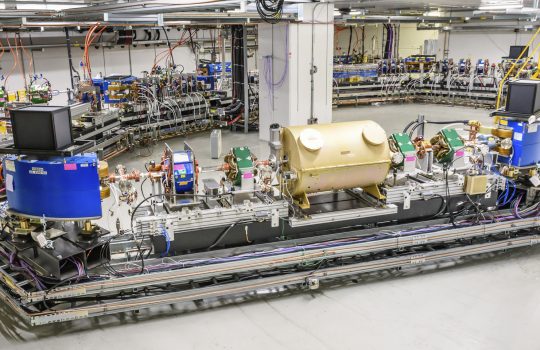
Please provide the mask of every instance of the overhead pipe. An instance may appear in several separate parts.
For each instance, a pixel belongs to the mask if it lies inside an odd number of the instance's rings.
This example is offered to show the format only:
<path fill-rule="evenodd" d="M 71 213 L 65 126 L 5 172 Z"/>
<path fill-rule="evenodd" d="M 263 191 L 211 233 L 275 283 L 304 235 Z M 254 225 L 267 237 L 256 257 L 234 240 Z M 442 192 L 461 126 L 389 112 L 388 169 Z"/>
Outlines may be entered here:
<path fill-rule="evenodd" d="M 133 13 L 146 14 L 165 13 L 178 12 L 179 10 L 194 9 L 204 7 L 209 7 L 209 5 L 215 5 L 216 8 L 230 7 L 235 5 L 239 6 L 242 0 L 210 0 L 205 2 L 193 2 L 185 4 L 181 4 L 156 6 L 150 6 L 146 5 L 133 7 L 134 6 L 126 6 L 122 8 L 118 8 L 110 9 L 105 6 L 100 6 L 90 7 L 86 12 L 82 9 L 73 9 L 73 11 L 64 11 L 66 15 L 73 14 L 87 14 L 93 12 L 104 13 L 102 12 L 119 13 Z"/>

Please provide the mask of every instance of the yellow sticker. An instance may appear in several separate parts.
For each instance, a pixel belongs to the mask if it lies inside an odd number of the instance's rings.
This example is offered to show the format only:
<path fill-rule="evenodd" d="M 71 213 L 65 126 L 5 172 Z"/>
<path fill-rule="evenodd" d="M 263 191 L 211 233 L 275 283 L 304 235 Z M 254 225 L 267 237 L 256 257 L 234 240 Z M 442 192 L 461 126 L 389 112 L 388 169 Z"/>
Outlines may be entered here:
<path fill-rule="evenodd" d="M 9 160 L 9 159 L 5 161 L 6 170 L 11 172 L 15 172 L 16 170 L 15 165 L 13 160 Z"/>
<path fill-rule="evenodd" d="M 508 121 L 504 119 L 501 119 L 499 122 L 500 125 L 504 125 L 506 126 L 508 125 Z"/>
<path fill-rule="evenodd" d="M 9 279 L 5 276 L 1 276 L 3 281 L 11 290 L 15 290 L 17 289 L 17 285 L 15 284 Z"/>

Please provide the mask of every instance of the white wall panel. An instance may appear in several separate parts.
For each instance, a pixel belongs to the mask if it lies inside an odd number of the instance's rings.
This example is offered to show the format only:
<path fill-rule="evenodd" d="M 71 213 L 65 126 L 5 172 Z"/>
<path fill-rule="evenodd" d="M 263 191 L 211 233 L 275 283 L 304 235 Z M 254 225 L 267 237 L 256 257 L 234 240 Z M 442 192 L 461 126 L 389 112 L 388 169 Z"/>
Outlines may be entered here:
<path fill-rule="evenodd" d="M 407 57 L 416 54 L 422 54 L 423 50 L 424 41 L 430 39 L 437 39 L 439 35 L 438 31 L 432 30 L 416 30 L 416 24 L 404 23 L 399 25 L 400 29 L 399 46 L 399 57 Z M 365 30 L 365 41 L 364 46 L 365 54 L 371 57 L 380 57 L 383 49 L 383 30 L 384 26 L 381 24 L 368 24 L 364 26 Z M 350 34 L 348 27 L 336 34 L 335 55 L 346 55 L 348 50 Z M 354 48 L 356 52 L 360 52 L 362 45 L 362 33 L 361 26 L 353 27 L 352 45 L 351 54 Z"/>
<path fill-rule="evenodd" d="M 64 91 L 71 86 L 69 74 L 67 50 L 64 46 L 33 51 L 35 71 L 38 75 L 43 74 L 51 83 L 54 90 Z M 122 47 L 118 46 L 112 48 L 90 48 L 90 57 L 93 76 L 99 73 L 109 75 L 114 73 L 129 74 L 129 55 L 127 46 Z M 152 67 L 155 55 L 168 49 L 165 45 L 157 46 L 153 45 L 147 46 L 139 44 L 135 47 L 131 47 L 131 59 L 133 76 L 142 76 L 141 71 L 149 71 Z M 186 72 L 194 72 L 196 68 L 194 54 L 188 46 L 180 46 L 173 51 L 175 63 L 183 65 Z M 24 82 L 18 66 L 8 80 L 7 89 L 10 91 L 24 88 Z M 83 50 L 74 44 L 81 42 L 80 37 L 72 40 L 74 46 L 72 47 L 73 65 L 82 74 L 80 63 L 82 58 Z M 7 76 L 13 64 L 13 57 L 8 50 L 0 60 L 0 74 Z M 67 97 L 65 93 L 54 97 L 51 104 L 58 105 L 67 105 Z M 172 43 L 179 38 L 181 33 L 172 29 L 169 33 L 169 37 Z M 256 68 L 256 56 L 254 55 L 248 61 L 250 71 Z M 199 57 L 209 59 L 211 53 L 207 49 Z M 28 74 L 29 64 L 29 59 L 25 55 L 25 65 Z M 208 37 L 208 32 L 199 32 L 198 37 Z M 230 52 L 226 51 L 226 59 L 230 61 Z M 62 32 L 58 36 L 63 36 Z"/>
<path fill-rule="evenodd" d="M 311 115 L 311 84 L 312 36 L 313 34 L 314 61 L 317 71 L 314 76 L 314 91 L 313 116 L 318 119 L 319 123 L 330 123 L 332 119 L 332 91 L 333 23 L 333 6 L 328 4 L 319 5 L 309 4 L 302 4 L 304 11 L 303 23 L 295 23 L 263 24 L 259 25 L 259 49 L 258 53 L 260 78 L 259 100 L 260 106 L 260 120 L 259 135 L 262 140 L 268 140 L 269 134 L 268 128 L 273 123 L 278 123 L 283 126 L 298 125 L 306 124 Z M 315 16 L 315 23 L 310 19 Z M 284 75 L 284 81 L 279 83 Z"/>
<path fill-rule="evenodd" d="M 515 45 L 525 45 L 533 35 L 533 32 L 523 32 L 515 33 L 511 31 L 475 30 L 476 31 L 456 31 L 450 32 L 449 49 L 449 53 L 448 57 L 455 59 L 464 58 L 468 58 L 475 60 L 482 58 L 486 58 L 493 62 L 500 62 L 501 58 L 508 55 L 510 46 Z M 438 52 L 438 57 L 443 57 L 444 39 L 444 34 L 439 35 Z M 540 37 L 536 39 L 535 45 L 540 42 Z"/>

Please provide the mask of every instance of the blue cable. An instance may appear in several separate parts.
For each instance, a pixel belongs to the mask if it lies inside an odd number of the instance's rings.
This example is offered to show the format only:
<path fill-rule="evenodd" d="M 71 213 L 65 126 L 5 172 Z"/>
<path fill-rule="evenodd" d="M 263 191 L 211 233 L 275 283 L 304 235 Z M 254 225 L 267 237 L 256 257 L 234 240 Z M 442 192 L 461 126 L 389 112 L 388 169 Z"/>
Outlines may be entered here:
<path fill-rule="evenodd" d="M 501 207 L 503 206 L 503 202 L 504 204 L 507 200 L 508 194 L 508 188 L 502 193 L 501 194 L 497 200 L 498 206 Z"/>
<path fill-rule="evenodd" d="M 497 201 L 498 206 L 502 206 L 502 203 L 507 200 L 506 199 L 508 195 L 508 186 L 506 186 L 505 190 L 498 196 Z M 504 201 L 501 200 L 505 199 L 504 200 Z"/>
<path fill-rule="evenodd" d="M 498 199 L 498 201 L 499 201 L 504 198 L 503 202 L 498 205 L 500 206 L 504 206 L 508 204 L 512 201 L 515 196 L 516 192 L 516 183 L 511 180 L 507 179 L 507 185 L 505 191 Z M 512 188 L 512 193 L 509 192 L 510 188 L 511 186 Z M 510 194 L 510 198 L 508 196 Z"/>
<path fill-rule="evenodd" d="M 165 237 L 166 243 L 166 251 L 163 253 L 162 253 L 161 257 L 164 257 L 168 255 L 169 253 L 171 242 L 170 237 L 166 229 L 162 226 L 161 227 L 162 231 L 161 232 L 164 237 Z"/>
<path fill-rule="evenodd" d="M 510 203 L 514 198 L 516 194 L 517 189 L 516 185 L 514 181 L 509 180 L 510 184 L 511 183 L 513 190 L 511 195 L 507 202 L 508 203 Z"/>

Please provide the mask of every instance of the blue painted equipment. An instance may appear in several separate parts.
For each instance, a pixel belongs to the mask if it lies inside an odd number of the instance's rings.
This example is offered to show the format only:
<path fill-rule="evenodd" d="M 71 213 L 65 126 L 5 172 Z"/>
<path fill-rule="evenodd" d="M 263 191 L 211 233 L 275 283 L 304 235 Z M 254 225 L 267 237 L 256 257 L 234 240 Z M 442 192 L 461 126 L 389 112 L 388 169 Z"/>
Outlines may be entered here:
<path fill-rule="evenodd" d="M 133 83 L 137 81 L 137 78 L 135 76 L 125 75 L 113 75 L 103 78 L 93 78 L 92 81 L 93 86 L 98 87 L 100 92 L 101 96 L 103 96 L 103 102 L 109 104 L 114 104 L 128 102 L 129 98 L 127 97 L 130 88 Z M 84 100 L 89 98 L 83 95 L 83 102 L 90 102 Z"/>
<path fill-rule="evenodd" d="M 486 65 L 486 61 L 483 59 L 478 59 L 476 66 L 476 74 L 483 74 L 488 73 L 485 71 Z"/>
<path fill-rule="evenodd" d="M 102 216 L 100 193 L 100 186 L 98 174 L 98 162 L 96 154 L 84 154 L 79 156 L 65 157 L 54 157 L 47 160 L 36 160 L 25 157 L 18 159 L 14 157 L 7 157 L 4 161 L 5 180 L 8 204 L 10 209 L 21 214 L 52 219 L 71 219 L 96 218 Z"/>
<path fill-rule="evenodd" d="M 458 63 L 458 70 L 459 74 L 465 74 L 467 69 L 468 64 L 467 60 L 463 59 L 460 59 Z"/>
<path fill-rule="evenodd" d="M 333 59 L 333 63 L 336 64 L 352 64 L 353 62 L 353 56 L 349 55 L 341 55 L 339 56 L 334 56 Z"/>
<path fill-rule="evenodd" d="M 104 97 L 104 103 L 112 104 L 123 103 L 128 102 L 129 98 L 128 97 L 130 88 L 133 83 L 137 81 L 137 77 L 131 76 L 113 75 L 104 78 L 101 84 L 100 88 Z"/>
<path fill-rule="evenodd" d="M 422 71 L 426 72 L 429 71 L 431 66 L 435 63 L 435 56 L 431 55 L 413 55 L 404 59 L 403 62 L 407 68 L 407 72 L 412 73 L 418 73 Z M 383 67 L 382 72 L 386 73 L 384 65 Z M 394 68 L 391 68 L 390 72 L 395 72 Z M 423 64 L 423 69 L 421 68 Z M 391 60 L 394 61 L 396 60 Z"/>
<path fill-rule="evenodd" d="M 336 79 L 340 79 L 355 78 L 361 80 L 369 79 L 378 77 L 378 64 L 352 64 L 350 65 L 334 65 L 333 78 Z"/>
<path fill-rule="evenodd" d="M 221 75 L 223 68 L 222 63 L 214 63 L 200 64 L 199 67 L 201 74 L 197 76 L 197 80 L 202 82 L 206 85 L 209 90 L 216 90 L 216 84 Z M 225 70 L 226 76 L 230 76 L 232 72 L 232 62 L 225 62 Z"/>
<path fill-rule="evenodd" d="M 180 194 L 194 192 L 195 176 L 195 166 L 192 151 L 178 151 L 173 154 L 173 175 L 176 193 Z"/>
<path fill-rule="evenodd" d="M 537 123 L 531 125 L 525 121 L 506 119 L 500 119 L 499 125 L 513 129 L 512 146 L 512 155 L 509 157 L 499 157 L 499 162 L 517 167 L 527 167 L 536 165 L 540 163 L 540 129 Z"/>
<path fill-rule="evenodd" d="M 104 78 L 99 78 L 95 77 L 97 78 L 92 78 L 91 81 L 93 86 L 99 88 L 99 94 L 102 95 L 103 95 L 106 88 L 104 88 Z"/>

